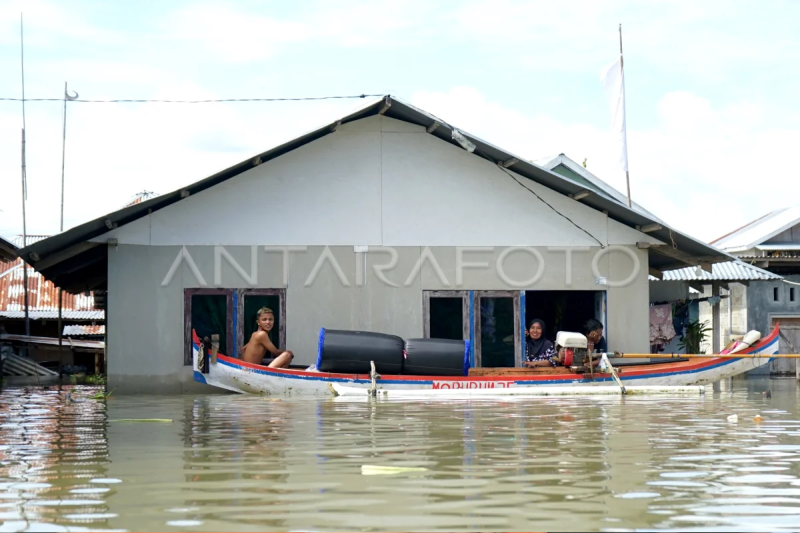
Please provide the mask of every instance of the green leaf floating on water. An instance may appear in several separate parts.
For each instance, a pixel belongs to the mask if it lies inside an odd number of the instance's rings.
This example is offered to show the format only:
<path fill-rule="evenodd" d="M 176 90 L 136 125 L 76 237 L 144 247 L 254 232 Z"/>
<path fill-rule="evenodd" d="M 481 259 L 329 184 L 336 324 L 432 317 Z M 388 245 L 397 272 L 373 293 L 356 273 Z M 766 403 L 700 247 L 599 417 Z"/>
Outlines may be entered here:
<path fill-rule="evenodd" d="M 368 465 L 362 465 L 361 469 L 363 475 L 387 475 L 400 473 L 428 471 L 428 468 L 418 467 L 404 467 L 390 466 Z"/>
<path fill-rule="evenodd" d="M 171 423 L 174 421 L 171 419 L 115 419 L 108 422 L 126 422 L 147 423 Z"/>

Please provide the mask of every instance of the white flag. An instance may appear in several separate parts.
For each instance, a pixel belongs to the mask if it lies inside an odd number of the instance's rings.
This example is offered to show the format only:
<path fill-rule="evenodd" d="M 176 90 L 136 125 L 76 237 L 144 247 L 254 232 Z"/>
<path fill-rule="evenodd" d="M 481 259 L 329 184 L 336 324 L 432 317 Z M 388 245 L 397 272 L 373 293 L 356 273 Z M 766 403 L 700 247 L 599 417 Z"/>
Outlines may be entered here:
<path fill-rule="evenodd" d="M 622 55 L 616 61 L 600 73 L 600 80 L 604 87 L 612 115 L 612 130 L 613 134 L 618 141 L 619 153 L 619 164 L 624 172 L 628 171 L 627 145 L 626 132 L 624 75 L 621 66 Z"/>

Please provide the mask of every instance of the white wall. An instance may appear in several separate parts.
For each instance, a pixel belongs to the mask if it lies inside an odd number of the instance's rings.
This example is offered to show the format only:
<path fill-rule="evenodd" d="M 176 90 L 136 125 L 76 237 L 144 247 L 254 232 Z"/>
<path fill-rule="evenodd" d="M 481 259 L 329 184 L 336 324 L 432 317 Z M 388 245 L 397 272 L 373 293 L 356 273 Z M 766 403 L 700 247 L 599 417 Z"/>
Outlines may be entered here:
<path fill-rule="evenodd" d="M 426 133 L 424 128 L 382 116 L 375 116 L 340 127 L 336 132 L 145 217 L 94 239 L 101 243 L 114 236 L 122 244 L 181 245 L 353 245 L 416 246 L 596 246 L 602 244 L 628 244 L 661 242 L 615 221 L 585 205 L 519 176 L 520 180 L 560 212 L 597 238 L 597 242 L 535 197 L 494 164 Z"/>

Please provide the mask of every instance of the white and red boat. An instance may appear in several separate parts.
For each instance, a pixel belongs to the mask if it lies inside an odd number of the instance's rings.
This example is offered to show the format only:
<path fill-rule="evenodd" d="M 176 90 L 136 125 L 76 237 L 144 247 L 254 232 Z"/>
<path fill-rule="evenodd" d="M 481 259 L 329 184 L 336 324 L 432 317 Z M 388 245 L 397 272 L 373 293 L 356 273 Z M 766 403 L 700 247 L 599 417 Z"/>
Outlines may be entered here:
<path fill-rule="evenodd" d="M 469 376 L 382 375 L 373 381 L 370 374 L 342 374 L 296 369 L 278 369 L 250 363 L 220 354 L 206 353 L 196 335 L 194 339 L 193 360 L 195 381 L 233 392 L 282 396 L 369 395 L 374 390 L 381 397 L 459 397 L 482 396 L 595 394 L 620 394 L 623 385 L 628 394 L 662 393 L 669 394 L 683 393 L 702 394 L 706 385 L 741 374 L 768 364 L 779 351 L 779 329 L 777 325 L 773 331 L 750 347 L 731 355 L 686 358 L 676 355 L 674 362 L 662 356 L 641 355 L 658 359 L 626 365 L 624 359 L 609 354 L 608 359 L 616 369 L 619 381 L 609 372 L 573 373 L 569 368 L 541 369 L 510 368 L 494 369 L 472 369 Z"/>

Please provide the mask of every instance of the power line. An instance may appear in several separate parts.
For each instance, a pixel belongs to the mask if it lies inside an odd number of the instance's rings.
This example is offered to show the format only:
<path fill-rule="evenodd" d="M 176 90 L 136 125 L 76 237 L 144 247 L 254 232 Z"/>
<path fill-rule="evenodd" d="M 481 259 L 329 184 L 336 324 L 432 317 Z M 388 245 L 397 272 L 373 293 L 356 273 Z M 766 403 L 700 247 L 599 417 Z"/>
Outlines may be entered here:
<path fill-rule="evenodd" d="M 565 219 L 578 229 L 585 233 L 599 244 L 601 248 L 605 248 L 605 245 L 598 239 L 588 231 L 576 223 L 571 219 L 562 213 L 545 200 L 538 194 L 520 181 L 511 172 L 499 165 L 488 156 L 476 148 L 473 152 L 484 158 L 513 179 L 516 183 L 528 192 L 532 194 L 543 203 L 549 207 L 553 211 Z"/>
<path fill-rule="evenodd" d="M 193 100 L 140 99 L 109 99 L 105 100 L 89 99 L 70 99 L 69 102 L 96 103 L 187 103 L 191 104 L 202 103 L 256 102 L 299 101 L 329 100 L 332 99 L 361 99 L 369 97 L 376 97 L 385 96 L 382 94 L 363 94 L 359 95 L 330 96 L 316 97 L 278 98 L 239 98 L 217 99 Z M 24 98 L 24 102 L 62 102 L 64 98 Z M 1 97 L 0 101 L 23 101 L 23 99 Z"/>

